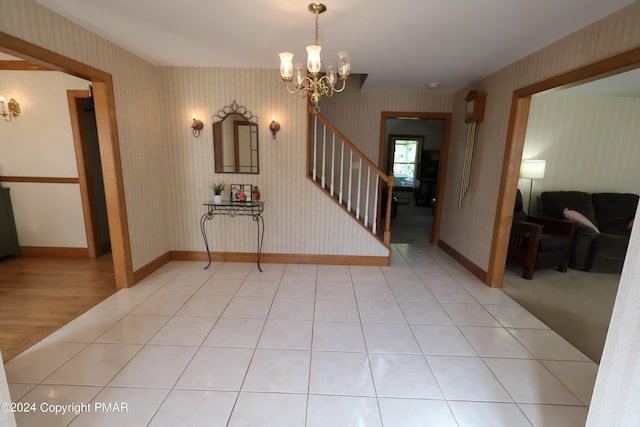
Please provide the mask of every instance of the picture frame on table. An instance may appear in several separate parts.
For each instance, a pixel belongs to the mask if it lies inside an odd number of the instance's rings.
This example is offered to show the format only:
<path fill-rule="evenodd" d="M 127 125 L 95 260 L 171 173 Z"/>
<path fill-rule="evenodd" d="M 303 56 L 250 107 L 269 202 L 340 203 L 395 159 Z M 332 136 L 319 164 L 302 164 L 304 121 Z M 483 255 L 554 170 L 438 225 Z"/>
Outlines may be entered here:
<path fill-rule="evenodd" d="M 252 194 L 253 186 L 250 184 L 230 184 L 230 200 L 233 202 L 248 202 L 252 201 Z"/>

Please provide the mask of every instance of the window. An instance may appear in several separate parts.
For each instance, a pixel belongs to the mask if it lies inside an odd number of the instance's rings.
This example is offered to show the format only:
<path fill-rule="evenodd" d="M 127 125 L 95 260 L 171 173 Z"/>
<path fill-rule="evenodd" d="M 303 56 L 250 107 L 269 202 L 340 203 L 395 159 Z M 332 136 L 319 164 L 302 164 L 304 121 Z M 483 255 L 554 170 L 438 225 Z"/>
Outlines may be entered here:
<path fill-rule="evenodd" d="M 420 151 L 421 139 L 416 138 L 392 137 L 393 161 L 392 168 L 395 178 L 394 187 L 414 188 L 419 159 L 418 154 Z"/>

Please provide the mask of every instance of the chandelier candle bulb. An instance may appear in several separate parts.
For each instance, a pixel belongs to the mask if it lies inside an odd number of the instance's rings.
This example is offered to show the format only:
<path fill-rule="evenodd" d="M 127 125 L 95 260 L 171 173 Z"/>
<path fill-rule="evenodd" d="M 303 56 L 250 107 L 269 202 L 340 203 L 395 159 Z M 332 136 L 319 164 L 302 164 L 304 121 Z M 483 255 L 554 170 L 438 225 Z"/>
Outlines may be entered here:
<path fill-rule="evenodd" d="M 295 66 L 295 81 L 296 87 L 300 88 L 302 84 L 304 78 L 304 74 L 302 64 L 298 62 Z"/>
<path fill-rule="evenodd" d="M 330 84 L 334 85 L 337 81 L 337 77 L 334 64 L 329 62 L 326 66 L 327 71 L 326 74 L 328 78 Z"/>
<path fill-rule="evenodd" d="M 341 77 L 348 78 L 351 72 L 351 69 L 349 56 L 348 52 L 344 51 L 340 51 L 339 53 L 338 51 L 339 65 L 339 70 L 338 72 Z"/>
<path fill-rule="evenodd" d="M 4 98 L 1 94 L 0 96 L 0 111 L 1 113 L 5 113 Z"/>

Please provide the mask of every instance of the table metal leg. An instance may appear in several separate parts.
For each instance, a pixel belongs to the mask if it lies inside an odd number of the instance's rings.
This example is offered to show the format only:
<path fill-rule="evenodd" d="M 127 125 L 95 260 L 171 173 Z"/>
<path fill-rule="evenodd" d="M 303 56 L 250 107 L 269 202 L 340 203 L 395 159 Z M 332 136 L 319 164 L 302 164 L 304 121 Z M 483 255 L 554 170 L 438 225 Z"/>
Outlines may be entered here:
<path fill-rule="evenodd" d="M 262 245 L 264 234 L 264 222 L 262 216 L 259 214 L 253 215 L 253 219 L 257 225 L 257 263 L 259 271 L 262 272 L 262 269 L 260 263 L 261 253 L 262 249 Z"/>
<path fill-rule="evenodd" d="M 200 222 L 201 231 L 206 249 L 208 257 L 208 263 L 204 269 L 208 269 L 211 264 L 212 261 L 206 233 L 206 229 L 205 225 L 207 220 L 212 220 L 214 216 L 209 213 L 206 213 L 202 215 Z"/>

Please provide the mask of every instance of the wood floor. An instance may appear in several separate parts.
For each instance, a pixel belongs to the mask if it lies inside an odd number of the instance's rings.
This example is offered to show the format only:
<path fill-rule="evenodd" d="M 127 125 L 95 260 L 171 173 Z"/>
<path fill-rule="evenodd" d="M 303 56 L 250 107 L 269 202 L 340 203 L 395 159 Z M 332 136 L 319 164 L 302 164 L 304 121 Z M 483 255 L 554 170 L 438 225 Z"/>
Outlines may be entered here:
<path fill-rule="evenodd" d="M 108 257 L 94 259 L 84 258 L 64 258 L 9 257 L 0 259 L 0 346 L 4 362 L 9 360 L 47 336 L 54 331 L 116 292 L 112 259 Z"/>

